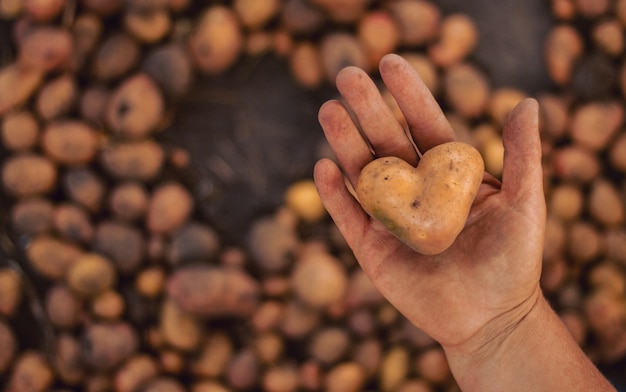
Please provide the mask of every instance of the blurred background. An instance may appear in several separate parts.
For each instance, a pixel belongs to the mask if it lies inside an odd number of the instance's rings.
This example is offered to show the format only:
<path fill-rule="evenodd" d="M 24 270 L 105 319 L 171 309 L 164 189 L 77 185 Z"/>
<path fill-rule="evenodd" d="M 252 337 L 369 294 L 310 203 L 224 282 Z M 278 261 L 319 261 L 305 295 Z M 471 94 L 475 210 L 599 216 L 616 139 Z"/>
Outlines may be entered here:
<path fill-rule="evenodd" d="M 540 103 L 548 223 L 541 284 L 546 295 L 580 346 L 616 386 L 626 389 L 626 182 L 626 133 L 624 129 L 626 0 L 531 0 L 525 1 L 381 0 L 0 0 L 0 150 L 1 154 L 0 275 L 0 388 L 9 391 L 318 391 L 458 391 L 440 347 L 393 308 L 373 289 L 323 208 L 311 180 L 312 167 L 319 157 L 332 157 L 316 118 L 320 104 L 338 95 L 332 83 L 339 69 L 352 64 L 368 70 L 401 123 L 405 121 L 377 76 L 376 63 L 385 53 L 398 52 L 416 68 L 463 140 L 479 148 L 489 172 L 499 178 L 502 168 L 501 126 L 509 111 L 524 97 L 535 97 Z"/>

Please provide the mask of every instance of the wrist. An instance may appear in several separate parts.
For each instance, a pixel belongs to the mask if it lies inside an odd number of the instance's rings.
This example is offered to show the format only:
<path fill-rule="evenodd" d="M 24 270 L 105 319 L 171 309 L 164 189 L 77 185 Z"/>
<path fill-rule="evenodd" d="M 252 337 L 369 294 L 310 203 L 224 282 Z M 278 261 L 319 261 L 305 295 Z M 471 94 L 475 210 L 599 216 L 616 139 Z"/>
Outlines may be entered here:
<path fill-rule="evenodd" d="M 469 339 L 463 343 L 452 346 L 443 346 L 451 369 L 457 380 L 462 385 L 466 379 L 471 383 L 472 379 L 481 380 L 490 380 L 489 374 L 497 375 L 502 362 L 529 342 L 528 337 L 542 328 L 541 323 L 549 307 L 538 287 L 526 300 L 512 309 L 493 319 L 483 327 Z"/>
<path fill-rule="evenodd" d="M 505 315 L 499 320 L 494 320 L 469 341 L 461 345 L 450 347 L 444 347 L 452 373 L 463 391 L 552 391 L 556 390 L 597 391 L 614 391 L 614 389 L 585 355 L 538 289 L 536 296 Z"/>

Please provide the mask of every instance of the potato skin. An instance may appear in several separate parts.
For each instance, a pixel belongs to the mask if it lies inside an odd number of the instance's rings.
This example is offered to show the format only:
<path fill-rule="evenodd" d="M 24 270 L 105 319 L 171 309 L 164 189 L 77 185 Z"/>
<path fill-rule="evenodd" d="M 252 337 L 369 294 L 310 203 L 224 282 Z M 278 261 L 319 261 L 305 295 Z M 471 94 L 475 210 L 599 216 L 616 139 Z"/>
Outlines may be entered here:
<path fill-rule="evenodd" d="M 480 153 L 470 145 L 460 142 L 450 142 L 433 147 L 423 155 L 416 168 L 397 157 L 382 157 L 371 162 L 363 168 L 356 186 L 356 193 L 363 208 L 373 217 L 383 223 L 392 234 L 419 253 L 431 255 L 442 253 L 452 244 L 463 228 L 484 174 L 484 164 Z"/>

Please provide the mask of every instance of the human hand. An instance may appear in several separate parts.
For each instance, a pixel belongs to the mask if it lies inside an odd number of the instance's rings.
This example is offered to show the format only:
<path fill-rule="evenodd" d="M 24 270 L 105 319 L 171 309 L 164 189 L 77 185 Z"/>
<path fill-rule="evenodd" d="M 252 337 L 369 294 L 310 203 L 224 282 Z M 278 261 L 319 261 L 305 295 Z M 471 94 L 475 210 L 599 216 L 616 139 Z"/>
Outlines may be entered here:
<path fill-rule="evenodd" d="M 415 252 L 391 235 L 381 223 L 368 216 L 346 186 L 345 179 L 354 187 L 363 167 L 376 157 L 397 156 L 416 166 L 419 158 L 413 143 L 422 153 L 436 145 L 455 140 L 454 132 L 432 95 L 409 64 L 398 55 L 388 55 L 380 61 L 381 77 L 406 118 L 409 126 L 407 134 L 381 97 L 375 84 L 362 70 L 352 67 L 342 70 L 337 77 L 337 87 L 347 103 L 347 107 L 337 100 L 328 101 L 320 109 L 319 120 L 340 167 L 327 158 L 317 163 L 314 174 L 319 193 L 327 209 L 367 275 L 384 296 L 415 325 L 435 339 L 446 349 L 469 351 L 480 349 L 514 326 L 531 310 L 541 296 L 539 284 L 545 225 L 545 205 L 542 184 L 541 149 L 538 128 L 538 104 L 532 99 L 523 100 L 512 112 L 502 130 L 505 150 L 502 183 L 486 173 L 474 202 L 465 227 L 450 248 L 438 255 L 426 256 Z"/>

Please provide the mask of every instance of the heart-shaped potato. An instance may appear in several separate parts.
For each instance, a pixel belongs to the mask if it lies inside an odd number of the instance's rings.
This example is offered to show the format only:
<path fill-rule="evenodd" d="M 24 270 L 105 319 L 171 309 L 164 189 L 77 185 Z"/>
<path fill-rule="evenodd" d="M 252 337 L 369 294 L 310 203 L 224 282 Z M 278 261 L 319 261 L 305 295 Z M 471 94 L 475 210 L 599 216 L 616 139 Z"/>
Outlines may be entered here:
<path fill-rule="evenodd" d="M 438 254 L 449 248 L 463 228 L 484 175 L 484 162 L 479 152 L 470 145 L 460 142 L 448 142 L 429 149 L 422 157 L 416 168 L 399 158 L 390 156 L 376 159 L 364 167 L 357 182 L 356 191 L 358 199 L 365 211 L 385 225 L 390 232 L 407 245 L 420 253 L 430 255 Z"/>

